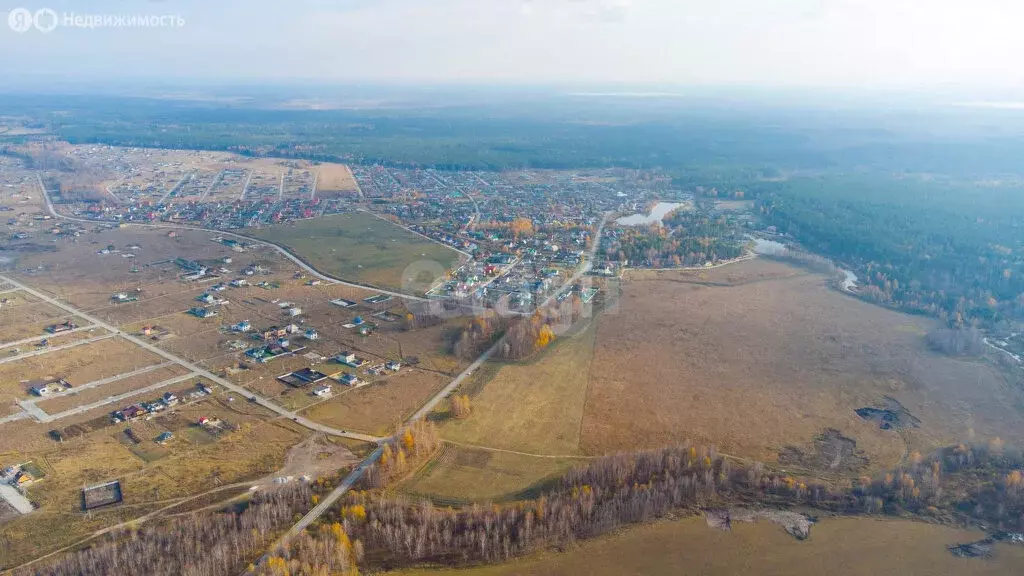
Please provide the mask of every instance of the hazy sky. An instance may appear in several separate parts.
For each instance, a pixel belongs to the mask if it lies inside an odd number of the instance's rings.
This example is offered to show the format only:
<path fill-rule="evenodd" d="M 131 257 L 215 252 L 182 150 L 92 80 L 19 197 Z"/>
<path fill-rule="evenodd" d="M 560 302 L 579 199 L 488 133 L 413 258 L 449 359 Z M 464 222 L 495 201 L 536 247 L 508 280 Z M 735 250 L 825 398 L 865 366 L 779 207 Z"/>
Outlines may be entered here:
<path fill-rule="evenodd" d="M 719 85 L 862 87 L 945 87 L 1024 88 L 1023 0 L 87 0 L 0 0 L 4 12 L 19 6 L 80 14 L 163 14 L 183 16 L 183 27 L 136 29 L 75 29 L 60 27 L 48 34 L 33 30 L 18 34 L 0 22 L 0 78 L 33 75 L 113 78 L 156 77 L 163 78 L 370 81 L 638 82 Z"/>

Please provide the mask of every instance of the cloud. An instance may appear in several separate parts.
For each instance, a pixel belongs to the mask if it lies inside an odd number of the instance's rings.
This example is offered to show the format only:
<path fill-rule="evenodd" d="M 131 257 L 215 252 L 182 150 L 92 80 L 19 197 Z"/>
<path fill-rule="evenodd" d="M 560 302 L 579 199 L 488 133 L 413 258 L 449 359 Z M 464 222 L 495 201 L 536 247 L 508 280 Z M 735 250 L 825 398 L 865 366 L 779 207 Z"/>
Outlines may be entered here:
<path fill-rule="evenodd" d="M 543 16 L 557 19 L 579 21 L 616 22 L 625 19 L 635 7 L 634 0 L 520 0 L 519 13 L 525 17 L 538 17 Z"/>

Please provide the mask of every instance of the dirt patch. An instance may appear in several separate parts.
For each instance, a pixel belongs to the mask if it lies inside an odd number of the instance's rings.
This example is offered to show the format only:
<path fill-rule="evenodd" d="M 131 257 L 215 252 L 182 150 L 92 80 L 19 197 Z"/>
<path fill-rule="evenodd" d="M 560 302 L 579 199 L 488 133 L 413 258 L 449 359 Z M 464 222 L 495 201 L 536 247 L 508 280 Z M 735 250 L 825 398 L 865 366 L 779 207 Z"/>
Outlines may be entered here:
<path fill-rule="evenodd" d="M 806 540 L 810 535 L 810 529 L 816 520 L 803 514 L 784 510 L 754 510 L 737 508 L 739 509 L 712 509 L 705 511 L 705 518 L 708 526 L 721 530 L 727 531 L 731 530 L 733 522 L 753 523 L 759 520 L 766 520 L 781 527 L 789 534 L 799 540 Z"/>
<path fill-rule="evenodd" d="M 833 429 L 828 429 L 814 439 L 809 450 L 804 451 L 794 446 L 788 446 L 781 451 L 778 460 L 780 464 L 805 467 L 809 469 L 834 471 L 852 473 L 863 470 L 867 465 L 869 461 L 857 447 L 854 439 L 842 435 L 840 431 Z"/>
<path fill-rule="evenodd" d="M 947 548 L 952 555 L 961 558 L 991 558 L 994 548 L 994 540 L 990 538 L 986 538 L 975 542 L 948 546 Z"/>
<path fill-rule="evenodd" d="M 916 428 L 920 426 L 920 420 L 912 415 L 900 402 L 893 398 L 886 396 L 881 407 L 864 407 L 856 410 L 857 415 L 866 420 L 876 422 L 881 430 L 893 429 L 898 430 L 904 430 L 910 428 Z"/>

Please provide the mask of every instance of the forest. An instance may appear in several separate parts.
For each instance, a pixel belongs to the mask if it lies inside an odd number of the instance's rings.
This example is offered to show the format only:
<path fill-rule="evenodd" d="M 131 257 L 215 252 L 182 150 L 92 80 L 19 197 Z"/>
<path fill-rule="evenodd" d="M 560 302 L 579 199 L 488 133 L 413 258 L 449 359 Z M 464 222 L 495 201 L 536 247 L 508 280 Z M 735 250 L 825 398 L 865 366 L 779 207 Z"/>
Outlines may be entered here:
<path fill-rule="evenodd" d="M 808 250 L 834 258 L 859 274 L 861 297 L 910 312 L 936 316 L 957 327 L 970 326 L 990 327 L 1002 321 L 1021 320 L 1024 314 L 1024 205 L 1021 201 L 1024 185 L 1016 181 L 960 181 L 908 175 L 899 177 L 858 175 L 791 179 L 758 199 L 761 212 L 771 224 L 800 242 Z"/>
<path fill-rule="evenodd" d="M 1020 532 L 1024 527 L 1024 465 L 1020 453 L 1007 450 L 1000 439 L 994 439 L 986 445 L 954 445 L 927 457 L 912 452 L 907 463 L 876 478 L 863 477 L 844 487 L 829 485 L 766 468 L 758 463 L 737 462 L 719 455 L 714 449 L 685 445 L 635 453 L 607 456 L 568 472 L 555 487 L 539 499 L 505 505 L 480 504 L 460 509 L 440 508 L 427 501 L 417 501 L 370 492 L 349 493 L 333 519 L 342 524 L 351 540 L 360 542 L 360 553 L 374 562 L 366 568 L 385 569 L 426 563 L 449 566 L 501 562 L 543 548 L 562 547 L 580 539 L 592 538 L 626 525 L 658 519 L 670 513 L 685 514 L 732 506 L 806 509 L 839 515 L 867 514 L 914 518 L 957 525 L 988 526 L 990 530 Z"/>
<path fill-rule="evenodd" d="M 555 92 L 520 94 L 508 91 L 483 91 L 470 98 L 457 91 L 424 91 L 391 106 L 343 107 L 321 111 L 281 108 L 283 99 L 258 94 L 235 102 L 85 94 L 71 95 L 8 94 L 0 96 L 0 105 L 8 116 L 28 118 L 29 123 L 75 143 L 236 151 L 244 154 L 452 169 L 485 169 L 615 167 L 658 168 L 674 171 L 680 184 L 725 188 L 743 186 L 756 196 L 765 180 L 796 171 L 843 171 L 869 169 L 883 173 L 895 171 L 982 175 L 1016 172 L 1024 143 L 1012 130 L 1024 130 L 1017 118 L 989 117 L 995 112 L 915 108 L 896 115 L 867 104 L 835 110 L 782 100 L 767 104 L 757 95 L 721 100 L 710 96 L 637 102 L 612 98 L 577 98 Z M 997 138 L 988 129 L 995 122 L 1003 129 Z"/>
<path fill-rule="evenodd" d="M 614 240 L 605 240 L 600 248 L 605 259 L 637 267 L 664 268 L 686 266 L 700 266 L 706 263 L 732 259 L 742 255 L 745 241 L 739 233 L 736 225 L 726 216 L 709 214 L 705 211 L 691 211 L 681 208 L 663 218 L 661 226 L 655 225 L 618 228 L 614 233 Z"/>

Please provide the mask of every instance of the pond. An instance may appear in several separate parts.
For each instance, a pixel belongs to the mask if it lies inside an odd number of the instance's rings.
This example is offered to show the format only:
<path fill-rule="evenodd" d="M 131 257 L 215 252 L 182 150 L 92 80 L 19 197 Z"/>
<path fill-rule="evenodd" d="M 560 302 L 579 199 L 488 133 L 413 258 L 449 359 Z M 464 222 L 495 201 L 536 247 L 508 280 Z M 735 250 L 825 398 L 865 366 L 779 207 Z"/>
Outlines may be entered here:
<path fill-rule="evenodd" d="M 654 223 L 661 223 L 662 219 L 667 215 L 678 208 L 685 206 L 683 203 L 677 203 L 659 202 L 653 208 L 649 215 L 635 214 L 616 219 L 616 224 L 627 226 L 633 226 L 648 225 Z"/>

